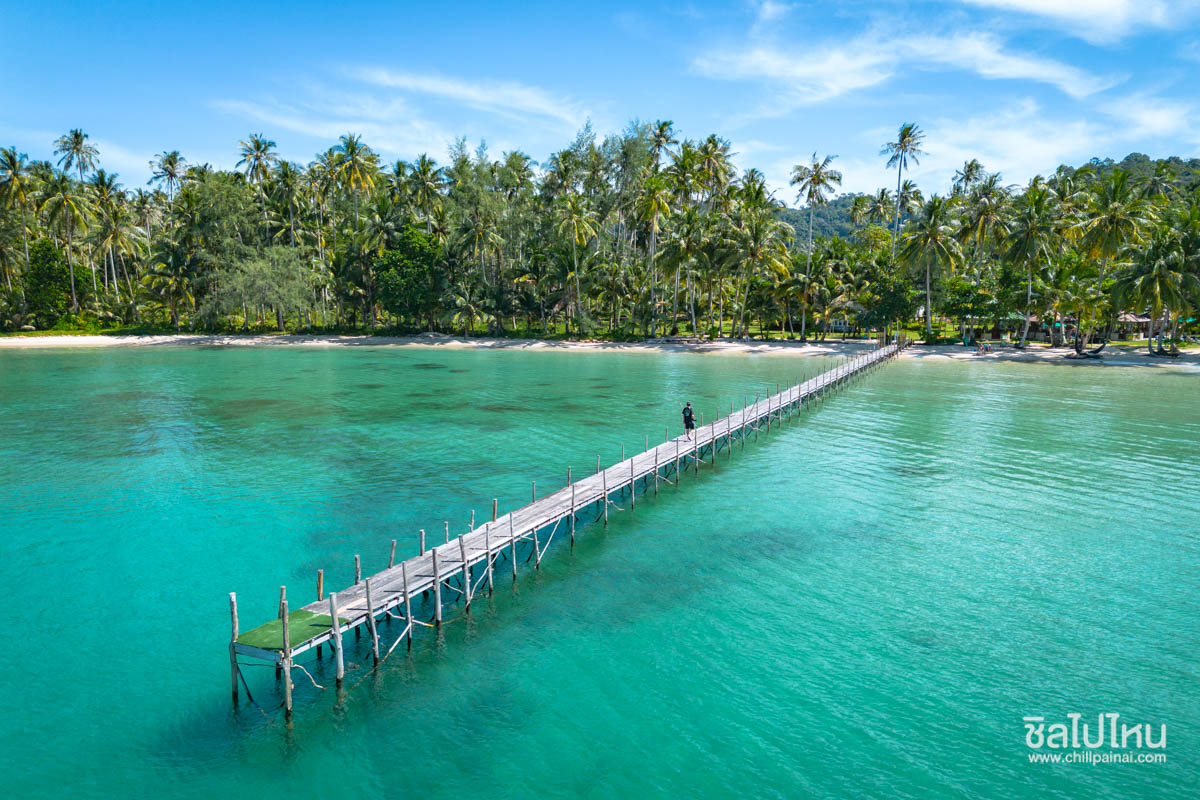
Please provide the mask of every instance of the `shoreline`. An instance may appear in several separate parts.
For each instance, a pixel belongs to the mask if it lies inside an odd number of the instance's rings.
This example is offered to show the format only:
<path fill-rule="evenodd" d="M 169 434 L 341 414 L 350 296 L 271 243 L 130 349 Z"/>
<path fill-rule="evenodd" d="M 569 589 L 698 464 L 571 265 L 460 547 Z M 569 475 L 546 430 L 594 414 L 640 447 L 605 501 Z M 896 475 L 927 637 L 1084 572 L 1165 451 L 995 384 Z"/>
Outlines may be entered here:
<path fill-rule="evenodd" d="M 309 348 L 364 347 L 434 349 L 527 350 L 550 352 L 692 353 L 714 355 L 828 356 L 854 353 L 874 343 L 868 340 L 829 340 L 822 342 L 731 340 L 695 343 L 657 341 L 637 342 L 569 341 L 526 339 L 467 338 L 440 334 L 424 334 L 402 337 L 364 335 L 234 334 L 92 335 L 73 335 L 0 337 L 0 350 L 65 349 L 166 346 L 183 347 L 294 347 Z M 960 345 L 940 345 L 926 346 L 917 344 L 906 350 L 902 358 L 964 361 L 1023 362 L 1057 363 L 1075 366 L 1106 366 L 1200 367 L 1200 351 L 1186 351 L 1178 358 L 1157 358 L 1149 356 L 1143 346 L 1136 350 L 1120 348 L 1108 349 L 1102 359 L 1073 360 L 1065 357 L 1071 348 L 1054 348 L 1036 343 L 1025 350 L 997 346 L 991 353 L 981 354 Z"/>

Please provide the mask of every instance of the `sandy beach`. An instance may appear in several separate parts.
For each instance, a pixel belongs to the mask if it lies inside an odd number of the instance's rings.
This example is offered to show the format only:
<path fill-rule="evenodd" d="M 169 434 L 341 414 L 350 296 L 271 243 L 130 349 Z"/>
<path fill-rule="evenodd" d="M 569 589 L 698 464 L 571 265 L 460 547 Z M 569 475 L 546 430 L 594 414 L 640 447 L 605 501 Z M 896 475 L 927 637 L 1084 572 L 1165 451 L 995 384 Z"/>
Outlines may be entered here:
<path fill-rule="evenodd" d="M 698 343 L 656 341 L 625 343 L 597 341 L 553 341 L 530 339 L 471 338 L 428 333 L 409 337 L 354 335 L 268 335 L 204 334 L 103 336 L 91 335 L 19 336 L 0 338 L 0 349 L 36 349 L 177 346 L 212 347 L 361 347 L 510 350 L 649 353 L 682 352 L 716 355 L 816 356 L 854 353 L 874 344 L 868 341 L 831 339 L 823 342 L 728 340 Z M 1111 346 L 1104 351 L 1102 359 L 1067 359 L 1070 348 L 1053 348 L 1040 344 L 1032 344 L 1025 350 L 996 345 L 990 353 L 982 354 L 961 345 L 926 346 L 917 344 L 905 351 L 904 358 L 968 361 L 1007 361 L 1056 363 L 1077 366 L 1109 366 L 1200 367 L 1200 350 L 1188 350 L 1177 358 L 1155 358 L 1148 355 L 1144 346 Z"/>

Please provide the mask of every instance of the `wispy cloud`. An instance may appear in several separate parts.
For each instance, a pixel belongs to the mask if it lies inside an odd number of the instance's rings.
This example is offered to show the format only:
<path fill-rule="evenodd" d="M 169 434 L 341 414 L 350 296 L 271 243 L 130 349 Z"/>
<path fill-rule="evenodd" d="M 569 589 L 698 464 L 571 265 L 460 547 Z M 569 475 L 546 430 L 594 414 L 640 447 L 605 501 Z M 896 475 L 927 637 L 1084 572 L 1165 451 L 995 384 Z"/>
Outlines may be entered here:
<path fill-rule="evenodd" d="M 466 105 L 476 109 L 512 116 L 539 117 L 557 120 L 571 127 L 579 127 L 587 118 L 587 112 L 570 99 L 552 94 L 540 88 L 513 81 L 499 81 L 489 80 L 469 81 L 440 75 L 395 71 L 382 68 L 361 68 L 346 70 L 349 75 L 368 84 L 379 87 L 426 94 Z"/>
<path fill-rule="evenodd" d="M 1184 134 L 1196 125 L 1193 119 L 1194 108 L 1191 104 L 1145 94 L 1138 94 L 1112 100 L 1099 106 L 1100 110 L 1118 122 L 1119 128 L 1116 134 L 1119 138 L 1131 140 L 1158 139 Z"/>
<path fill-rule="evenodd" d="M 1145 28 L 1182 28 L 1200 6 L 1196 0 L 1093 0 L 1084 3 L 1079 0 L 959 0 L 960 3 L 1003 11 L 1020 13 L 1041 19 L 1089 41 L 1100 43 L 1112 42 Z"/>
<path fill-rule="evenodd" d="M 987 33 L 927 34 L 887 37 L 871 31 L 847 43 L 810 47 L 804 52 L 772 42 L 757 41 L 745 48 L 722 50 L 695 60 L 692 67 L 704 76 L 730 80 L 762 79 L 773 85 L 780 95 L 777 111 L 783 114 L 797 106 L 826 100 L 884 83 L 904 67 L 963 70 L 991 80 L 1019 80 L 1048 84 L 1074 98 L 1083 98 L 1117 85 L 1123 78 L 1116 76 L 1098 76 L 1060 61 L 1007 49 L 1001 40 Z"/>
<path fill-rule="evenodd" d="M 319 93 L 313 102 L 288 103 L 277 100 L 258 101 L 227 99 L 213 104 L 219 110 L 246 118 L 271 129 L 284 130 L 332 143 L 345 133 L 359 133 L 372 146 L 387 154 L 411 157 L 423 152 L 443 152 L 454 137 L 439 125 L 424 119 L 402 100 L 395 99 L 381 100 L 370 96 L 341 94 L 322 97 Z"/>

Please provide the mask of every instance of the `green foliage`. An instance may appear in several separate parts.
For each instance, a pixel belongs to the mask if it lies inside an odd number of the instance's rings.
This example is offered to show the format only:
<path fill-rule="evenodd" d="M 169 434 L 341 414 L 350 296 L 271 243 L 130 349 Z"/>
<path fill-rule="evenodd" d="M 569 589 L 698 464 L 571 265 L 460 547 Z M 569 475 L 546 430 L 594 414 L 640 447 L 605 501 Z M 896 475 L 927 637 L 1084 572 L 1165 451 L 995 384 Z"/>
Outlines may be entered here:
<path fill-rule="evenodd" d="M 446 288 L 443 250 L 433 237 L 411 225 L 407 225 L 392 239 L 391 247 L 375 258 L 373 267 L 376 275 L 380 304 L 386 311 L 414 322 L 431 321 L 437 309 L 439 300 Z"/>
<path fill-rule="evenodd" d="M 30 245 L 30 262 L 25 278 L 25 302 L 38 327 L 47 328 L 55 324 L 71 304 L 71 284 L 67 261 L 63 252 L 48 239 L 40 239 Z"/>

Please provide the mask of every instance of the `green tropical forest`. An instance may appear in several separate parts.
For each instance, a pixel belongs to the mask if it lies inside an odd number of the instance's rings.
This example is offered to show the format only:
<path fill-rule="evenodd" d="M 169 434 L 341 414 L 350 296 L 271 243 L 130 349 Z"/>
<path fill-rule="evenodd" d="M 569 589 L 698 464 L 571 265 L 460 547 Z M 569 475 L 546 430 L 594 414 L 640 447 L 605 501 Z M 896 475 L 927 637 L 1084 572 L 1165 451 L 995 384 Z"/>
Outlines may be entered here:
<path fill-rule="evenodd" d="M 274 141 L 255 133 L 238 143 L 234 172 L 188 162 L 178 150 L 157 155 L 150 187 L 124 188 L 82 130 L 74 129 L 50 144 L 51 158 L 37 161 L 11 147 L 0 150 L 0 331 L 369 332 L 630 339 L 676 336 L 824 338 L 916 327 L 928 342 L 952 335 L 961 341 L 1007 334 L 1021 346 L 1037 332 L 1057 344 L 1086 345 L 1138 330 L 1155 353 L 1195 332 L 1200 293 L 1200 162 L 1132 155 L 1120 163 L 1096 160 L 1012 187 L 975 160 L 965 163 L 945 192 L 926 196 L 905 175 L 929 147 L 919 126 L 906 123 L 880 151 L 881 182 L 896 181 L 870 195 L 837 194 L 842 180 L 834 157 L 814 154 L 791 172 L 799 208 L 788 208 L 754 168 L 737 174 L 728 142 L 715 135 L 690 141 L 663 120 L 599 139 L 589 127 L 540 166 L 518 150 L 494 156 L 459 139 L 442 164 L 428 155 L 388 164 L 358 135 L 348 134 L 305 166 L 279 158 Z"/>

